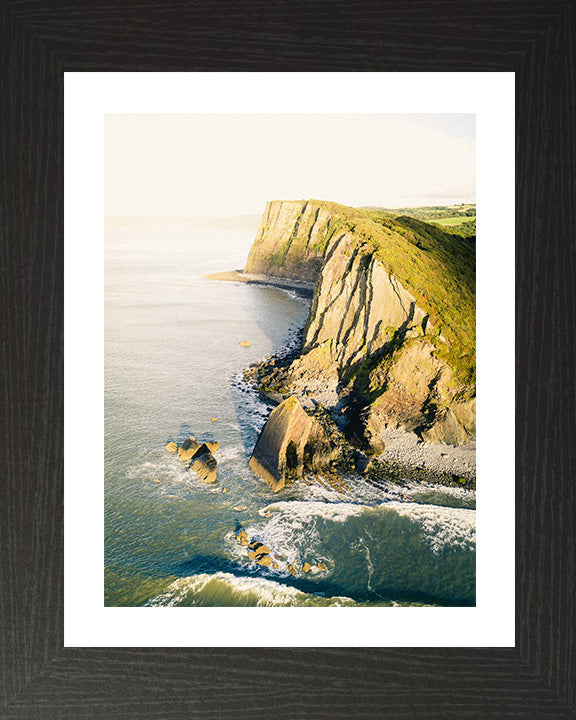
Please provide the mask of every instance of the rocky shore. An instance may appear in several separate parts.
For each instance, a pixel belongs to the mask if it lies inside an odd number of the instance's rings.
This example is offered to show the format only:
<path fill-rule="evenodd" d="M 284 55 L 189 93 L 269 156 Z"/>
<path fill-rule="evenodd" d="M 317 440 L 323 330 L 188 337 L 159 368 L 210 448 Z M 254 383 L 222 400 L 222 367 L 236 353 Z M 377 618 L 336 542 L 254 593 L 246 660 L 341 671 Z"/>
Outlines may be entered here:
<path fill-rule="evenodd" d="M 249 461 L 253 470 L 276 490 L 311 473 L 357 472 L 376 484 L 391 479 L 397 482 L 426 480 L 471 488 L 475 482 L 476 396 L 475 369 L 475 245 L 468 240 L 409 217 L 314 200 L 269 202 L 243 271 L 211 274 L 210 279 L 272 285 L 313 295 L 309 316 L 297 342 L 283 352 L 247 368 L 244 377 L 274 408 Z"/>
<path fill-rule="evenodd" d="M 387 429 L 382 434 L 382 451 L 377 453 L 371 452 L 362 437 L 358 437 L 344 413 L 335 417 L 314 399 L 308 397 L 301 399 L 270 390 L 268 383 L 278 383 L 295 352 L 294 347 L 286 349 L 285 354 L 268 358 L 247 368 L 244 373 L 245 380 L 270 404 L 283 409 L 288 405 L 299 417 L 293 428 L 288 421 L 281 424 L 273 422 L 274 427 L 264 428 L 260 437 L 264 439 L 263 445 L 270 444 L 270 435 L 274 435 L 272 460 L 276 473 L 275 477 L 269 470 L 262 470 L 257 460 L 251 459 L 251 468 L 276 490 L 284 486 L 282 471 L 286 450 L 292 440 L 299 448 L 297 476 L 300 480 L 305 472 L 322 475 L 331 488 L 339 491 L 344 480 L 341 473 L 356 472 L 377 485 L 388 479 L 400 485 L 406 481 L 436 482 L 442 485 L 474 489 L 476 477 L 476 441 L 457 446 L 444 443 L 426 442 L 414 433 L 399 429 Z M 316 438 L 321 438 L 323 456 L 327 460 L 322 463 L 306 461 L 302 449 L 310 437 L 312 424 L 321 426 L 323 432 L 315 431 Z M 258 444 L 253 452 L 258 458 Z M 308 422 L 301 416 L 307 414 Z M 326 439 L 330 447 L 326 451 Z"/>

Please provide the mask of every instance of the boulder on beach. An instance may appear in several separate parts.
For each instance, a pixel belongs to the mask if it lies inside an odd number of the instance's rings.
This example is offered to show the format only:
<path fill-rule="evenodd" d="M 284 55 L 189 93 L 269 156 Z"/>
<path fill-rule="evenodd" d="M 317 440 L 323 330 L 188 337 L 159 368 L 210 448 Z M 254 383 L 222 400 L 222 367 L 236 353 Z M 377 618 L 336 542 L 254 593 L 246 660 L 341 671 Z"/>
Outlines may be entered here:
<path fill-rule="evenodd" d="M 239 342 L 239 345 L 243 347 L 251 347 L 251 342 L 246 340 Z"/>
<path fill-rule="evenodd" d="M 272 558 L 268 555 L 262 555 L 256 560 L 257 564 L 261 565 L 262 566 L 269 566 L 273 564 L 273 562 Z"/>
<path fill-rule="evenodd" d="M 237 541 L 241 544 L 248 544 L 248 536 L 245 530 L 241 529 L 236 535 L 236 537 Z"/>
<path fill-rule="evenodd" d="M 312 568 L 312 567 L 309 562 L 304 562 L 302 569 L 304 573 L 308 573 Z"/>
<path fill-rule="evenodd" d="M 325 571 L 328 569 L 325 563 L 321 562 L 318 562 L 317 564 L 317 568 L 321 571 Z"/>
<path fill-rule="evenodd" d="M 293 565 L 289 563 L 288 570 L 292 575 L 296 577 L 297 573 Z"/>
<path fill-rule="evenodd" d="M 166 444 L 165 449 L 167 451 L 171 453 L 176 453 L 178 449 L 176 443 L 172 441 L 171 441 Z"/>
<path fill-rule="evenodd" d="M 192 457 L 189 467 L 191 469 L 195 472 L 207 483 L 212 483 L 216 481 L 216 474 L 217 462 L 210 451 L 206 444 L 202 444 L 196 451 Z"/>
<path fill-rule="evenodd" d="M 316 419 L 309 416 L 295 396 L 290 396 L 276 407 L 271 413 L 261 432 L 249 462 L 250 467 L 254 473 L 266 481 L 275 492 L 297 480 L 302 479 L 305 466 L 315 472 L 341 456 L 341 450 L 328 436 L 324 428 Z"/>
<path fill-rule="evenodd" d="M 219 449 L 220 445 L 220 443 L 216 441 L 206 441 L 204 444 L 206 445 L 212 454 L 213 454 Z"/>

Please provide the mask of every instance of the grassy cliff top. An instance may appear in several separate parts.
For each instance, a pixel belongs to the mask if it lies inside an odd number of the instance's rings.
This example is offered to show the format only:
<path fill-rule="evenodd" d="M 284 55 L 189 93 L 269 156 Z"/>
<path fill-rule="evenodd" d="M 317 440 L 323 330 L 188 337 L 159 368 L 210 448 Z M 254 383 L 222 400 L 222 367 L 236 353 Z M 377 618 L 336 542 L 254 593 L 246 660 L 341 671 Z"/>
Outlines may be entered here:
<path fill-rule="evenodd" d="M 400 215 L 377 209 L 354 208 L 331 202 L 311 200 L 310 204 L 318 205 L 330 212 L 330 229 L 328 239 L 343 232 L 352 231 L 364 241 L 384 266 L 416 299 L 421 308 L 427 311 L 437 334 L 435 341 L 439 353 L 455 370 L 462 381 L 468 384 L 475 383 L 475 249 L 475 240 L 454 234 L 436 225 L 411 217 Z"/>

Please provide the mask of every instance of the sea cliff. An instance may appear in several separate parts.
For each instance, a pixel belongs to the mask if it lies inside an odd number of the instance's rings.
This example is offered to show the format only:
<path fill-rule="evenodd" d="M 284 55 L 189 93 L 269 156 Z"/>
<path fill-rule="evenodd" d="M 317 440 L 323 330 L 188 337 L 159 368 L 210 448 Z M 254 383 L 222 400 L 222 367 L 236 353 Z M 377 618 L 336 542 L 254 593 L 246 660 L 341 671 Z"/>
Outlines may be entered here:
<path fill-rule="evenodd" d="M 278 278 L 289 278 L 300 281 L 315 281 L 322 264 L 322 258 L 328 240 L 331 236 L 335 218 L 328 204 L 311 201 L 274 201 L 267 204 L 258 232 L 248 257 L 244 272 L 248 275 L 262 275 Z"/>
<path fill-rule="evenodd" d="M 358 209 L 327 202 L 307 200 L 269 202 L 243 273 L 299 281 L 315 281 L 314 295 L 299 354 L 288 362 L 274 359 L 262 364 L 255 374 L 261 387 L 279 398 L 294 394 L 308 407 L 321 403 L 372 452 L 381 452 L 386 431 L 399 429 L 411 432 L 427 441 L 462 445 L 475 437 L 475 242 L 413 218 L 393 216 L 377 210 Z"/>

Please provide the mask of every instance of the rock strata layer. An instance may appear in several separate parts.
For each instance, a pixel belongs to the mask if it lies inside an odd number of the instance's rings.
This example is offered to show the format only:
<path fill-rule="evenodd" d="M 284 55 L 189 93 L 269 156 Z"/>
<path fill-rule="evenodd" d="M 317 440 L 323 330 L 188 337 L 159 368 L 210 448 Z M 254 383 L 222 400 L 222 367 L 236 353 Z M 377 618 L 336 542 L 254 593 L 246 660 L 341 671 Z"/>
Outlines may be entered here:
<path fill-rule="evenodd" d="M 208 441 L 204 443 L 197 441 L 194 437 L 190 436 L 177 448 L 176 444 L 172 441 L 167 444 L 165 448 L 168 452 L 177 453 L 177 458 L 200 476 L 207 483 L 216 482 L 217 462 L 213 455 L 220 446 L 218 442 L 214 441 Z"/>
<path fill-rule="evenodd" d="M 292 395 L 274 408 L 261 432 L 249 462 L 250 467 L 254 473 L 266 481 L 276 492 L 291 483 L 302 478 L 304 470 L 317 471 L 330 466 L 330 464 L 342 458 L 342 449 L 328 434 L 322 425 L 316 420 L 308 415 L 296 397 Z"/>
<path fill-rule="evenodd" d="M 331 212 L 316 201 L 274 201 L 267 203 L 263 218 L 244 270 L 244 274 L 250 274 L 297 279 L 302 281 L 315 280 L 321 266 L 326 240 L 330 232 Z"/>
<path fill-rule="evenodd" d="M 207 444 L 203 444 L 198 449 L 192 458 L 189 467 L 201 477 L 206 483 L 212 483 L 216 481 L 217 462 L 210 451 Z"/>

